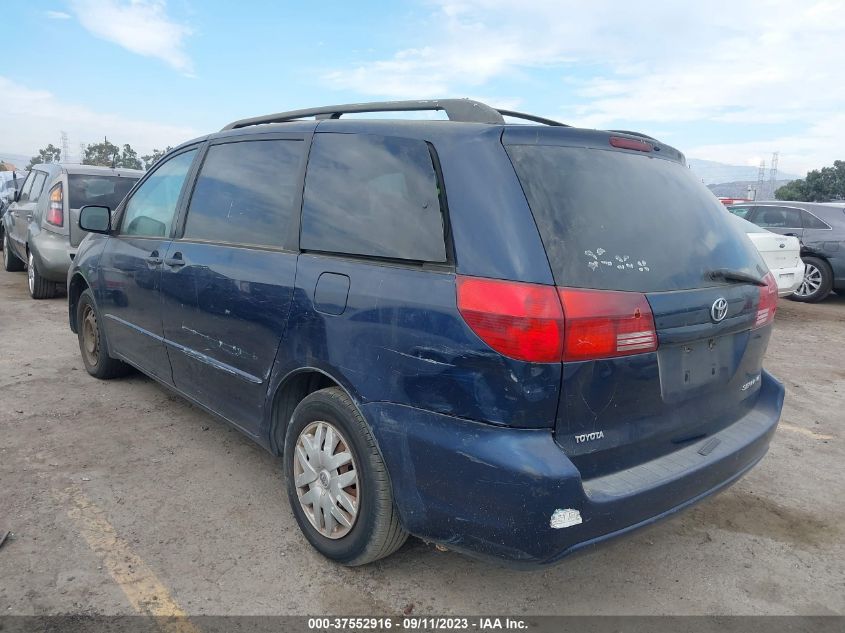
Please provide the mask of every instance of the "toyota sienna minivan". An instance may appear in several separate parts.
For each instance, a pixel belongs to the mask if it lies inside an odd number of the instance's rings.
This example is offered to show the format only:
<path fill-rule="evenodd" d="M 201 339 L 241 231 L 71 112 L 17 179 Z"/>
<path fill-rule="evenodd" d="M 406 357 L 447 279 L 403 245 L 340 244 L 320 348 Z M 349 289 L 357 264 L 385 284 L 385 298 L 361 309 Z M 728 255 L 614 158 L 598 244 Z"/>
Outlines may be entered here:
<path fill-rule="evenodd" d="M 762 368 L 777 302 L 777 285 L 757 253 L 714 196 L 690 173 L 680 152 L 654 138 L 631 132 L 578 129 L 532 115 L 494 109 L 476 101 L 449 100 L 322 107 L 245 119 L 170 151 L 114 209 L 92 205 L 81 210 L 79 225 L 91 233 L 80 246 L 68 276 L 69 318 L 89 374 L 112 378 L 134 367 L 236 427 L 282 460 L 291 510 L 308 541 L 325 557 L 356 566 L 389 555 L 411 534 L 457 551 L 523 566 L 542 565 L 675 513 L 732 484 L 763 458 L 780 416 L 784 387 Z M 350 113 L 444 109 L 448 120 L 355 119 Z"/>

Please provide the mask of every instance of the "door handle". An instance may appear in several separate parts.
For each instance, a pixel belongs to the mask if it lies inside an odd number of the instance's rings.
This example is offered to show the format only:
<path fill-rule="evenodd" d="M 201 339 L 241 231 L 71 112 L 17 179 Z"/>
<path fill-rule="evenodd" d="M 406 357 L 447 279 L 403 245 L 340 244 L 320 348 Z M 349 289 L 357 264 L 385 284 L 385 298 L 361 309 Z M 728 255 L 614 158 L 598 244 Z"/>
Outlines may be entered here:
<path fill-rule="evenodd" d="M 32 214 L 27 214 L 26 217 L 27 221 L 31 221 L 33 216 Z"/>
<path fill-rule="evenodd" d="M 172 267 L 180 267 L 186 264 L 181 252 L 177 252 L 172 255 L 174 256 L 164 260 L 165 264 Z"/>
<path fill-rule="evenodd" d="M 161 264 L 163 260 L 159 255 L 157 250 L 151 253 L 150 256 L 146 257 L 145 260 L 149 266 L 157 266 Z"/>

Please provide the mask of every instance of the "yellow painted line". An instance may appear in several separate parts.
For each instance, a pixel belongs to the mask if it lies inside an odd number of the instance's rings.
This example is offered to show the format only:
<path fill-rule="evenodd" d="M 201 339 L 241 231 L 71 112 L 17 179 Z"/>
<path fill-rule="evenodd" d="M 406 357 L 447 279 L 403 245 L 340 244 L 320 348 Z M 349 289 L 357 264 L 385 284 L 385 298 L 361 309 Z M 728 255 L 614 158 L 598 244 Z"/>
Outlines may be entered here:
<path fill-rule="evenodd" d="M 794 433 L 800 434 L 813 439 L 824 440 L 834 440 L 833 436 L 815 432 L 815 431 L 783 422 L 781 422 L 778 427 Z"/>
<path fill-rule="evenodd" d="M 148 565 L 132 551 L 128 543 L 120 537 L 105 517 L 105 513 L 99 508 L 80 490 L 68 487 L 62 496 L 69 502 L 68 516 L 73 520 L 92 551 L 101 558 L 105 567 L 123 592 L 134 610 L 138 613 L 158 617 L 157 626 L 169 633 L 199 633 L 199 629 L 188 620 L 188 616 Z"/>

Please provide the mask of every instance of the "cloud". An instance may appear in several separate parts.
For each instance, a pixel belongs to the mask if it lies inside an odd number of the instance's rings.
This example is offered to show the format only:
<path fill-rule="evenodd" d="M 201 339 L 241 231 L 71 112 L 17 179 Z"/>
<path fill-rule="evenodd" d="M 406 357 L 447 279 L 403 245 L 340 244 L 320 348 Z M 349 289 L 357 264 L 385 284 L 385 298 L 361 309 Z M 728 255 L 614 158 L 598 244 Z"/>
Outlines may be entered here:
<path fill-rule="evenodd" d="M 755 155 L 782 142 L 782 165 L 796 168 L 817 167 L 828 155 L 829 143 L 845 147 L 845 128 L 824 127 L 833 137 L 816 134 L 817 124 L 837 116 L 845 99 L 845 82 L 841 82 L 841 70 L 845 65 L 845 3 L 838 0 L 812 0 L 798 4 L 791 0 L 716 0 L 698 3 L 680 3 L 670 0 L 624 3 L 611 0 L 538 0 L 516 4 L 509 0 L 435 0 L 428 20 L 438 29 L 421 29 L 420 41 L 381 59 L 360 61 L 324 74 L 325 81 L 333 87 L 384 97 L 435 96 L 487 92 L 503 93 L 502 84 L 522 96 L 527 108 L 541 100 L 545 115 L 588 127 L 627 127 L 636 123 L 649 130 L 668 123 L 694 126 L 702 122 L 734 126 L 748 139 L 748 129 L 760 123 L 794 128 L 795 134 L 773 136 L 758 143 Z M 748 145 L 715 141 L 700 148 L 719 147 L 722 155 L 744 164 Z M 684 137 L 665 139 L 683 145 Z"/>
<path fill-rule="evenodd" d="M 72 17 L 70 14 L 60 11 L 49 10 L 45 12 L 45 16 L 49 19 L 62 20 L 66 20 Z"/>
<path fill-rule="evenodd" d="M 193 73 L 193 62 L 184 50 L 186 40 L 193 32 L 188 26 L 176 22 L 167 15 L 165 0 L 131 0 L 127 3 L 123 0 L 70 0 L 70 5 L 81 25 L 95 36 L 118 45 L 134 53 L 163 61 L 173 68 L 191 77 Z"/>
<path fill-rule="evenodd" d="M 78 161 L 79 144 L 98 142 L 105 136 L 118 145 L 128 143 L 141 154 L 149 153 L 152 149 L 172 146 L 201 135 L 198 131 L 188 128 L 132 119 L 111 113 L 98 112 L 77 104 L 60 100 L 48 91 L 32 89 L 0 76 L 0 94 L 5 95 L 0 101 L 0 138 L 3 144 L 2 150 L 33 154 L 49 143 L 59 146 L 61 130 L 69 135 L 71 158 Z"/>

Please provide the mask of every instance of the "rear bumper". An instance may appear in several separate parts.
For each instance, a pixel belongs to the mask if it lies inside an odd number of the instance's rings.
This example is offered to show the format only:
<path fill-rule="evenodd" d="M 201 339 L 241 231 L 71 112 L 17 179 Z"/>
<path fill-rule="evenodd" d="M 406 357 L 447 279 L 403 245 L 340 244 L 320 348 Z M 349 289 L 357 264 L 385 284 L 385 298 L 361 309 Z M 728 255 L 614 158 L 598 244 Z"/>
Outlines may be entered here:
<path fill-rule="evenodd" d="M 732 484 L 764 456 L 779 419 L 783 401 L 783 386 L 764 371 L 757 404 L 747 415 L 720 432 L 660 458 L 602 477 L 586 481 L 554 441 L 551 430 L 510 429 L 477 423 L 390 403 L 370 403 L 361 407 L 373 430 L 389 470 L 397 507 L 406 530 L 424 539 L 442 543 L 451 549 L 520 566 L 549 565 L 574 552 L 647 525 L 680 510 Z M 578 510 L 582 523 L 559 529 L 551 528 L 550 521 L 555 510 Z"/>
<path fill-rule="evenodd" d="M 46 279 L 53 282 L 66 282 L 69 268 L 72 262 L 71 255 L 71 249 L 68 236 L 56 234 L 46 230 L 42 230 L 31 238 L 30 249 L 34 256 L 39 274 Z"/>
<path fill-rule="evenodd" d="M 794 268 L 783 268 L 777 269 L 772 272 L 776 279 L 778 286 L 778 296 L 783 297 L 788 296 L 794 293 L 802 283 L 804 274 L 804 264 L 802 263 Z"/>

